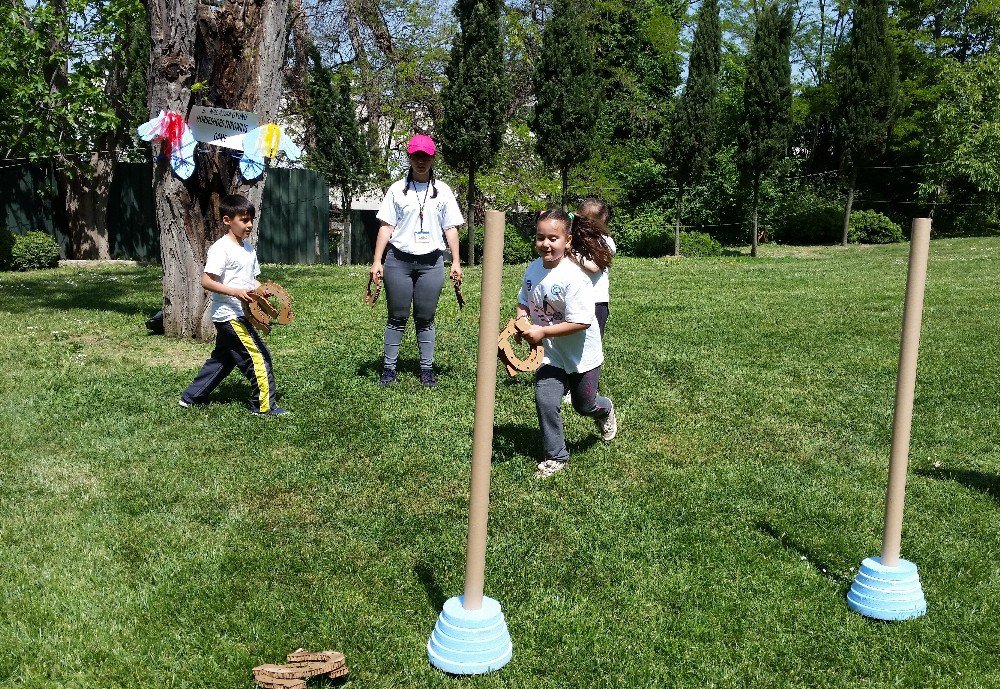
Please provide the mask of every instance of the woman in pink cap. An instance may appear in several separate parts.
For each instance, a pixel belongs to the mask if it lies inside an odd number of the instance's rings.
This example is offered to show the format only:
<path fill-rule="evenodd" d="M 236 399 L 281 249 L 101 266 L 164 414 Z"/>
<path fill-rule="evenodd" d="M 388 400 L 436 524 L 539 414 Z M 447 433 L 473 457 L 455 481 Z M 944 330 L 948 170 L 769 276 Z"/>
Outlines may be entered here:
<path fill-rule="evenodd" d="M 451 277 L 460 279 L 462 275 L 459 258 L 459 242 L 457 228 L 464 220 L 452 190 L 448 185 L 435 179 L 432 165 L 437 146 L 429 135 L 417 134 L 410 139 L 407 149 L 410 165 L 405 178 L 393 183 L 387 191 L 377 214 L 380 223 L 370 275 L 375 280 L 383 278 L 389 315 L 384 338 L 384 366 L 379 385 L 387 386 L 397 381 L 396 367 L 399 349 L 412 305 L 420 362 L 420 382 L 427 387 L 437 385 L 433 369 L 435 338 L 434 319 L 445 276 L 443 257 L 446 247 L 451 253 Z"/>

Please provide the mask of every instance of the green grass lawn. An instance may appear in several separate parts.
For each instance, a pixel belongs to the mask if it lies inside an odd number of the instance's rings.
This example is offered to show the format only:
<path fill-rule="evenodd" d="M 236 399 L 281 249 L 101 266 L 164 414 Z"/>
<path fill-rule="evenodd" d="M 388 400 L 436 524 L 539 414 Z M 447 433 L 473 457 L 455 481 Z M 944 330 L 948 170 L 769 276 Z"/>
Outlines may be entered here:
<path fill-rule="evenodd" d="M 514 658 L 500 673 L 457 681 L 431 668 L 424 649 L 444 599 L 463 592 L 480 272 L 468 270 L 464 314 L 446 290 L 438 318 L 439 388 L 420 388 L 411 323 L 401 356 L 401 383 L 387 391 L 377 387 L 385 303 L 373 314 L 362 303 L 365 267 L 268 266 L 265 273 L 291 289 L 298 319 L 269 338 L 289 419 L 253 418 L 244 406 L 249 386 L 235 373 L 206 408 L 182 410 L 176 400 L 210 351 L 206 345 L 146 335 L 143 322 L 160 302 L 156 268 L 67 269 L 0 276 L 0 476 L 0 686 L 34 688 L 251 687 L 251 668 L 300 647 L 342 649 L 358 687 L 1000 687 L 1000 371 L 1000 238 L 933 241 L 924 313 L 902 554 L 918 565 L 929 606 L 928 616 L 904 623 L 876 623 L 849 612 L 844 598 L 860 560 L 879 553 L 908 246 L 764 250 L 763 258 L 616 260 L 603 387 L 617 403 L 621 432 L 610 446 L 596 442 L 592 422 L 571 414 L 566 427 L 573 457 L 569 469 L 544 482 L 532 478 L 540 447 L 530 380 L 501 378 L 498 387 L 486 593 L 502 602 L 514 644 Z M 511 315 L 523 265 L 505 269 L 503 317 Z"/>

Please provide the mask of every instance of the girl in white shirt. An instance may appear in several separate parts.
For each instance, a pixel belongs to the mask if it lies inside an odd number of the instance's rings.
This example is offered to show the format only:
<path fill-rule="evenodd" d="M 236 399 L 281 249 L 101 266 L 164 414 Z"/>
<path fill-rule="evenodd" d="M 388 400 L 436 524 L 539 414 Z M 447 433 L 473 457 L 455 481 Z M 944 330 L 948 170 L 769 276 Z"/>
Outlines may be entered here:
<path fill-rule="evenodd" d="M 542 434 L 544 456 L 535 475 L 545 478 L 565 467 L 570 457 L 564 437 L 560 405 L 564 393 L 569 389 L 575 411 L 593 419 L 603 440 L 607 442 L 615 437 L 618 427 L 611 399 L 597 394 L 603 352 L 599 328 L 595 317 L 593 285 L 588 275 L 566 255 L 577 226 L 590 225 L 588 219 L 558 210 L 540 212 L 536 222 L 535 249 L 541 257 L 527 266 L 518 297 L 517 316 L 529 315 L 533 325 L 520 336 L 533 345 L 543 343 L 544 361 L 535 376 L 536 409 Z M 581 250 L 606 267 L 610 257 L 607 247 L 591 242 Z"/>
<path fill-rule="evenodd" d="M 451 252 L 451 278 L 460 280 L 462 275 L 459 258 L 458 226 L 465 222 L 450 186 L 434 179 L 432 164 L 437 147 L 431 137 L 419 134 L 411 138 L 407 148 L 410 164 L 406 177 L 390 186 L 376 215 L 381 222 L 376 241 L 375 254 L 370 271 L 372 280 L 384 279 L 388 316 L 384 339 L 384 366 L 379 385 L 387 386 L 397 381 L 396 368 L 399 349 L 412 305 L 420 360 L 420 382 L 427 387 L 437 385 L 433 367 L 436 334 L 434 319 L 445 276 L 443 256 L 446 245 Z"/>

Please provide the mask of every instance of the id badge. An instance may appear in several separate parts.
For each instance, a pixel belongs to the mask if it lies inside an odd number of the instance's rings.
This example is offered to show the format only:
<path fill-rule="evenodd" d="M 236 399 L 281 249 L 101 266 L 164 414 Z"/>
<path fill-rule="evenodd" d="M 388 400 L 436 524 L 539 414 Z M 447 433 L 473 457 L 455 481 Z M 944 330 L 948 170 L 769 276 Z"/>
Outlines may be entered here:
<path fill-rule="evenodd" d="M 415 240 L 417 244 L 429 244 L 431 240 L 430 232 L 424 230 L 415 232 Z"/>

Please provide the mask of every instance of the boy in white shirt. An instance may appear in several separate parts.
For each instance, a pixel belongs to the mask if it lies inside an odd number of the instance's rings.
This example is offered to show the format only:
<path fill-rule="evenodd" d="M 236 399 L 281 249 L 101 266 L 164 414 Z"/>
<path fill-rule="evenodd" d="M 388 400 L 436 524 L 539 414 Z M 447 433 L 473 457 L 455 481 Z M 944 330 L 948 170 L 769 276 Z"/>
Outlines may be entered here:
<path fill-rule="evenodd" d="M 211 316 L 217 331 L 215 348 L 194 380 L 182 394 L 178 404 L 184 408 L 206 403 L 209 395 L 236 366 L 252 384 L 250 407 L 253 414 L 279 416 L 289 413 L 276 405 L 275 387 L 270 350 L 244 313 L 243 306 L 254 299 L 249 293 L 261 285 L 257 279 L 260 269 L 255 250 L 247 240 L 252 230 L 255 208 L 245 196 L 234 194 L 220 198 L 220 215 L 228 232 L 209 248 L 201 283 L 203 288 L 211 292 Z"/>

